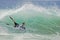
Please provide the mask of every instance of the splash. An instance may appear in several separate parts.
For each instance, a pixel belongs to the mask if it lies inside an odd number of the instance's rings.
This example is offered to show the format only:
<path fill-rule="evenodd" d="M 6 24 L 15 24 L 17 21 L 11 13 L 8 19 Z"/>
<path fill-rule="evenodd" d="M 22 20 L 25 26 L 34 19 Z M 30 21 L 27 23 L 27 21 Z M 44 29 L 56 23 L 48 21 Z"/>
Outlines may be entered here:
<path fill-rule="evenodd" d="M 60 9 L 56 8 L 51 8 L 53 9 L 49 8 L 48 9 L 41 6 L 39 7 L 32 4 L 25 4 L 20 8 L 7 10 L 6 12 L 6 9 L 4 13 L 2 10 L 0 18 L 1 19 L 8 15 L 11 15 L 20 11 L 25 10 L 31 9 L 39 12 L 45 12 L 50 15 L 52 15 L 51 11 L 50 13 L 51 10 L 57 14 L 57 16 L 60 16 L 59 11 Z M 57 11 L 58 11 L 58 12 L 57 13 Z"/>
<path fill-rule="evenodd" d="M 0 36 L 0 39 L 3 39 L 3 40 L 60 40 L 60 33 L 59 33 L 60 31 L 58 32 L 58 29 L 60 27 L 60 25 L 57 22 L 59 22 L 60 19 L 59 18 L 60 17 L 59 13 L 60 14 L 60 11 L 59 11 L 60 9 L 57 8 L 46 8 L 41 6 L 39 7 L 32 4 L 24 4 L 21 8 L 11 9 L 10 10 L 7 10 L 4 12 L 3 11 L 1 12 L 0 20 L 3 19 L 5 20 L 4 18 L 6 18 L 6 16 L 8 16 L 9 15 L 10 16 L 10 15 L 13 15 L 14 16 L 16 14 L 20 16 L 23 17 L 21 18 L 22 19 L 22 18 L 27 18 L 25 20 L 27 22 L 28 25 L 27 26 L 27 28 L 29 28 L 30 29 L 30 31 L 33 31 L 31 33 L 26 32 L 26 33 L 23 33 L 21 34 L 21 33 L 16 33 L 17 30 L 15 30 L 12 27 L 9 26 L 9 27 L 7 28 L 7 26 L 3 26 L 6 27 L 6 29 L 8 29 L 8 31 L 7 30 L 5 30 L 5 28 L 3 28 L 1 27 L 0 31 L 1 30 L 1 35 L 3 35 L 2 37 Z M 40 32 L 40 33 L 46 33 L 47 35 L 43 35 L 43 34 L 38 34 Z M 53 33 L 54 34 L 48 35 L 48 31 L 49 33 Z M 20 17 L 17 16 L 17 18 L 20 18 Z M 15 31 L 15 33 L 11 33 Z M 34 10 L 34 11 L 31 11 L 31 10 Z M 20 12 L 22 12 L 21 14 Z M 31 12 L 30 14 L 29 12 Z M 29 23 L 31 24 L 29 25 Z M 54 33 L 56 33 L 55 35 Z M 54 21 L 57 21 L 57 22 Z M 37 12 L 35 13 L 35 12 Z M 30 18 L 28 19 L 28 18 Z M 39 18 L 41 18 L 39 19 Z M 44 21 L 44 20 L 46 20 Z M 4 36 L 4 35 L 6 35 Z M 7 36 L 7 35 L 9 35 Z M 22 15 L 22 16 L 21 15 Z M 32 20 L 31 20 L 32 19 Z M 8 21 L 8 20 L 7 20 Z M 27 21 L 26 20 L 27 20 Z M 46 21 L 47 20 L 47 21 Z M 42 22 L 41 21 L 42 21 Z M 37 26 L 36 26 L 37 25 Z M 59 27 L 58 27 L 59 26 Z M 10 28 L 10 29 L 9 29 Z M 57 29 L 56 28 L 57 28 Z M 9 32 L 8 32 L 9 31 Z M 3 39 L 4 38 L 4 39 Z"/>

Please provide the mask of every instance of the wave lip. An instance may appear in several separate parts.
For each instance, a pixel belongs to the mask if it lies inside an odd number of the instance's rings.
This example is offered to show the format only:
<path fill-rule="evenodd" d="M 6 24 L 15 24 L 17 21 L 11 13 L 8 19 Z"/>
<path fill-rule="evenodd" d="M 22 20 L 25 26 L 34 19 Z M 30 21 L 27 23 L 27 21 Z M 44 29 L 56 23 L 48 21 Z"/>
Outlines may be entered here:
<path fill-rule="evenodd" d="M 11 15 L 20 11 L 26 10 L 30 9 L 28 10 L 32 9 L 30 10 L 35 10 L 39 12 L 48 12 L 46 13 L 51 14 L 50 10 L 51 11 L 50 9 L 52 9 L 52 11 L 53 11 L 57 13 L 57 17 L 58 16 L 60 16 L 59 11 L 58 12 L 58 14 L 56 11 L 57 10 L 60 10 L 56 7 L 48 8 L 47 8 L 40 6 L 41 7 L 31 4 L 32 3 L 28 4 L 24 4 L 22 7 L 14 9 L 7 10 L 6 12 L 6 9 L 4 13 L 2 10 L 1 14 L 2 13 L 0 17 L 0 19 L 1 19 L 8 15 Z M 55 11 L 54 11 L 54 10 L 55 10 Z"/>

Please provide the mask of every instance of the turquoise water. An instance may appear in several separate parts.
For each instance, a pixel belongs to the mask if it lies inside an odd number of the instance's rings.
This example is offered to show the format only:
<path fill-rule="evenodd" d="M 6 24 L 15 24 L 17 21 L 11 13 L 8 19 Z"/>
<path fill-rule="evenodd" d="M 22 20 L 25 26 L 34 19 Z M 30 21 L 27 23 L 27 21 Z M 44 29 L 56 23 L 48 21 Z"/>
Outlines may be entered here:
<path fill-rule="evenodd" d="M 42 11 L 41 13 L 41 11 L 37 11 L 32 9 L 28 9 L 26 10 L 22 10 L 15 13 L 10 14 L 12 15 L 7 15 L 2 19 L 0 21 L 0 32 L 1 36 L 0 34 L 0 39 L 4 40 L 21 40 L 19 39 L 24 40 L 59 40 L 60 38 L 60 17 L 55 15 L 57 15 L 57 13 L 55 12 L 58 12 L 50 9 L 48 12 L 48 8 L 46 11 Z M 13 18 L 17 23 L 22 24 L 22 22 L 25 22 L 26 31 L 24 32 L 21 31 L 17 29 L 14 29 L 13 25 L 14 27 L 14 25 L 12 21 L 9 17 L 9 16 L 13 17 Z M 7 22 L 9 25 L 6 25 Z M 50 13 L 52 14 L 49 14 Z M 4 38 L 5 39 L 3 39 L 3 38 Z"/>

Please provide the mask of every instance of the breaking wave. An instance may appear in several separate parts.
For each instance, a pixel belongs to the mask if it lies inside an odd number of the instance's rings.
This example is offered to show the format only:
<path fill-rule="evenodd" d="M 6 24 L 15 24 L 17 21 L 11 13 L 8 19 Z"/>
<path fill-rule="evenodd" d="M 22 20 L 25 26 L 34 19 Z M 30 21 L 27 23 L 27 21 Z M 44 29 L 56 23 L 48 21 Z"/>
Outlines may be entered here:
<path fill-rule="evenodd" d="M 1 12 L 0 21 L 0 39 L 4 40 L 59 40 L 60 38 L 60 30 L 59 32 L 60 28 L 60 17 L 59 19 L 60 15 L 60 10 L 59 12 L 60 9 L 56 8 L 45 8 L 41 6 L 39 7 L 32 4 L 25 4 L 20 8 L 13 9 L 7 10 L 6 9 L 3 13 L 3 10 L 1 10 L 0 14 Z M 12 16 L 17 23 L 21 24 L 22 22 L 26 22 L 26 26 L 25 24 L 26 28 L 26 32 L 22 32 L 19 30 L 14 29 L 13 27 L 13 23 L 9 17 L 10 16 Z M 10 24 L 11 25 L 6 25 L 6 23 Z M 3 38 L 4 38 L 5 39 L 3 39 Z"/>

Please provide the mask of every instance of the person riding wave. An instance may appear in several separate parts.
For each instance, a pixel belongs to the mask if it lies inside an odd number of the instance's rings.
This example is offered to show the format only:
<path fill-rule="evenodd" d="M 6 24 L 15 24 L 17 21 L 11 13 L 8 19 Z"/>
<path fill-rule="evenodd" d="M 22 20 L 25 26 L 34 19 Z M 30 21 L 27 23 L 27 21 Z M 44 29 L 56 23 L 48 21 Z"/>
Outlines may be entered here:
<path fill-rule="evenodd" d="M 25 30 L 27 28 L 24 27 L 25 23 L 24 21 L 22 24 L 20 24 L 16 23 L 12 17 L 10 16 L 9 16 L 12 21 L 13 21 L 14 25 L 15 28 L 19 28 L 21 30 Z"/>

